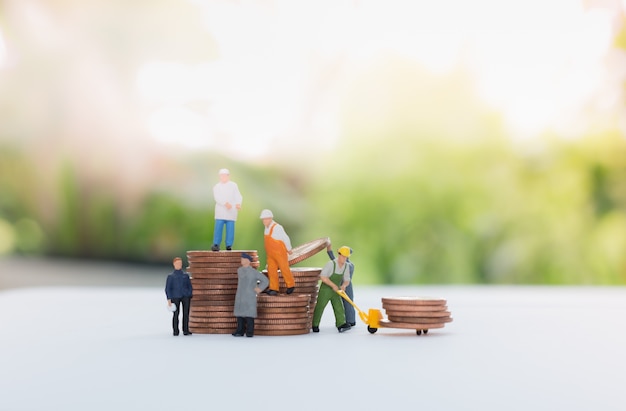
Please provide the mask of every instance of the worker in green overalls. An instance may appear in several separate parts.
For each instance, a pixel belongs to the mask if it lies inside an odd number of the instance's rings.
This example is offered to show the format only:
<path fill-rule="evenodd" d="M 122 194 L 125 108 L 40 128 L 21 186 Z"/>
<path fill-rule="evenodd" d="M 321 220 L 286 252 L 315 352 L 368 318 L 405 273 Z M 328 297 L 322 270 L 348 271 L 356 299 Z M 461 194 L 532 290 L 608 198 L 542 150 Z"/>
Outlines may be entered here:
<path fill-rule="evenodd" d="M 348 246 L 343 246 L 338 249 L 338 256 L 336 260 L 329 261 L 323 268 L 320 275 L 321 284 L 319 291 L 318 298 L 313 317 L 312 326 L 313 332 L 319 332 L 319 326 L 324 309 L 330 300 L 334 313 L 336 326 L 340 333 L 351 329 L 350 325 L 346 323 L 346 318 L 341 296 L 336 291 L 340 289 L 345 292 L 346 287 L 350 284 L 350 270 L 347 261 L 351 254 L 351 250 Z"/>

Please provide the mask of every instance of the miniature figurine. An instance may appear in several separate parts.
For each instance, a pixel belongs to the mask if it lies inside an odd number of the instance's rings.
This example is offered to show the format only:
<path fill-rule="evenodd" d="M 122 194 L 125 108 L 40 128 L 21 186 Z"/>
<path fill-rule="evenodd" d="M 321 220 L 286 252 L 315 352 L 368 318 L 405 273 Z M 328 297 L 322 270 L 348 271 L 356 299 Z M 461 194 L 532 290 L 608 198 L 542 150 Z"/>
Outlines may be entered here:
<path fill-rule="evenodd" d="M 350 271 L 347 259 L 350 255 L 350 247 L 341 247 L 338 251 L 338 256 L 336 260 L 329 261 L 323 268 L 320 274 L 321 285 L 319 291 L 317 303 L 314 312 L 312 323 L 312 328 L 313 332 L 319 332 L 319 325 L 325 308 L 330 300 L 335 318 L 336 327 L 340 333 L 351 329 L 350 325 L 346 323 L 346 319 L 341 297 L 336 291 L 340 289 L 344 292 L 350 283 Z"/>
<path fill-rule="evenodd" d="M 183 331 L 184 335 L 193 335 L 189 330 L 189 315 L 191 302 L 193 291 L 191 281 L 189 275 L 182 270 L 183 260 L 179 257 L 175 257 L 173 260 L 174 271 L 168 275 L 166 282 L 165 290 L 168 306 L 174 304 L 176 308 L 173 314 L 172 324 L 173 328 L 173 336 L 179 336 L 179 316 L 181 303 L 183 314 Z"/>
<path fill-rule="evenodd" d="M 347 324 L 348 323 L 352 327 L 356 326 L 356 315 L 354 307 L 346 300 L 342 299 Z M 347 286 L 345 291 L 350 300 L 354 301 L 352 280 L 354 272 L 354 265 L 348 257 L 346 260 L 350 271 L 350 284 Z M 332 250 L 332 246 L 329 244 L 327 248 L 327 254 L 331 260 L 335 260 L 334 254 Z M 352 249 L 343 245 L 339 250 L 344 249 L 344 252 L 347 252 L 349 256 L 353 253 Z"/>
<path fill-rule="evenodd" d="M 235 226 L 235 222 L 242 203 L 242 196 L 236 183 L 230 180 L 230 171 L 224 168 L 219 170 L 219 175 L 220 181 L 214 186 L 213 191 L 215 202 L 215 223 L 213 243 L 211 251 L 219 251 L 221 242 L 223 237 L 224 225 L 226 228 L 226 238 L 225 240 L 226 250 L 231 250 L 234 242 Z"/>
<path fill-rule="evenodd" d="M 265 291 L 270 295 L 277 295 L 279 289 L 278 270 L 279 268 L 287 286 L 286 294 L 291 294 L 294 290 L 295 286 L 295 282 L 289 266 L 288 257 L 292 250 L 290 239 L 282 226 L 273 220 L 273 213 L 269 210 L 263 209 L 260 216 L 265 227 L 264 235 L 264 239 L 267 261 L 267 266 L 269 281 L 269 290 Z"/>
<path fill-rule="evenodd" d="M 237 329 L 232 335 L 238 337 L 243 336 L 245 331 L 246 337 L 253 337 L 254 333 L 254 323 L 257 316 L 257 295 L 268 286 L 269 280 L 250 265 L 254 258 L 246 253 L 242 253 L 241 260 L 241 267 L 237 270 L 238 278 L 238 284 L 235 299 L 234 314 L 237 319 Z"/>

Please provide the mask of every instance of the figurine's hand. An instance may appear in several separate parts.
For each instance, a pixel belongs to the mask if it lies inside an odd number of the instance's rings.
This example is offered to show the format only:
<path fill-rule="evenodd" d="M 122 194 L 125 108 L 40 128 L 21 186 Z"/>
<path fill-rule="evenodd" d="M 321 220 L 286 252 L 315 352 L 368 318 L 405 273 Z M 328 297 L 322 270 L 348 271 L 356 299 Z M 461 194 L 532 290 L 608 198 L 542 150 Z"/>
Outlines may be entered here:
<path fill-rule="evenodd" d="M 237 210 L 241 210 L 241 204 L 236 204 L 236 206 L 235 206 Z"/>
<path fill-rule="evenodd" d="M 225 206 L 228 210 L 232 209 L 232 204 L 231 204 L 227 202 L 226 204 L 225 202 Z"/>
<path fill-rule="evenodd" d="M 255 287 L 254 290 L 256 294 L 260 294 L 262 291 L 259 287 Z"/>
<path fill-rule="evenodd" d="M 293 252 L 293 250 L 289 250 L 288 253 L 290 256 Z"/>
<path fill-rule="evenodd" d="M 332 251 L 332 246 L 330 243 L 327 247 L 327 251 Z"/>

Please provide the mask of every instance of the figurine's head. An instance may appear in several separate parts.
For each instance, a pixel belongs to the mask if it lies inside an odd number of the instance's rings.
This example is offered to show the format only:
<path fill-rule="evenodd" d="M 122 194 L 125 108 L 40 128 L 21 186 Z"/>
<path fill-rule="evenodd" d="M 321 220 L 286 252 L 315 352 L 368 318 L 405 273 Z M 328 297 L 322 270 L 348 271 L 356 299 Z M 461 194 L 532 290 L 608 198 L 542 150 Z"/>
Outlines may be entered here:
<path fill-rule="evenodd" d="M 228 169 L 224 168 L 223 168 L 219 170 L 219 178 L 221 183 L 225 183 L 229 181 L 230 179 L 230 173 Z"/>
<path fill-rule="evenodd" d="M 262 221 L 265 227 L 269 226 L 273 220 L 273 215 L 272 211 L 268 209 L 264 209 L 261 213 L 260 218 Z"/>
<path fill-rule="evenodd" d="M 343 246 L 338 249 L 338 258 L 342 263 L 350 257 L 352 253 L 352 249 L 347 246 Z"/>
<path fill-rule="evenodd" d="M 241 258 L 241 264 L 243 267 L 247 267 L 250 266 L 251 262 L 253 261 L 253 257 L 246 253 L 242 253 Z"/>
<path fill-rule="evenodd" d="M 181 270 L 182 268 L 183 263 L 182 258 L 178 257 L 175 257 L 173 260 L 173 265 L 176 271 L 177 270 Z"/>

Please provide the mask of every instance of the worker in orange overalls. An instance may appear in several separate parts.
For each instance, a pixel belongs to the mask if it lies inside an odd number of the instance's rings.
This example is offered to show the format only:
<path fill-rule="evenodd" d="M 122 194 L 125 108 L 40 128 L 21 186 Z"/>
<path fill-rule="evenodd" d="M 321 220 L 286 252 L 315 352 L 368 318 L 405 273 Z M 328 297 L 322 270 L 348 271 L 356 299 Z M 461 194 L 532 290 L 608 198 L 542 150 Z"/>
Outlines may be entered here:
<path fill-rule="evenodd" d="M 269 286 L 266 293 L 270 295 L 277 295 L 279 289 L 278 270 L 279 268 L 287 286 L 286 294 L 290 294 L 294 292 L 295 283 L 288 261 L 288 256 L 291 252 L 292 248 L 290 240 L 283 227 L 273 220 L 273 214 L 269 209 L 264 209 L 261 213 L 260 217 L 265 227 L 264 236 L 264 241 L 267 258 L 267 266 L 269 281 Z"/>

